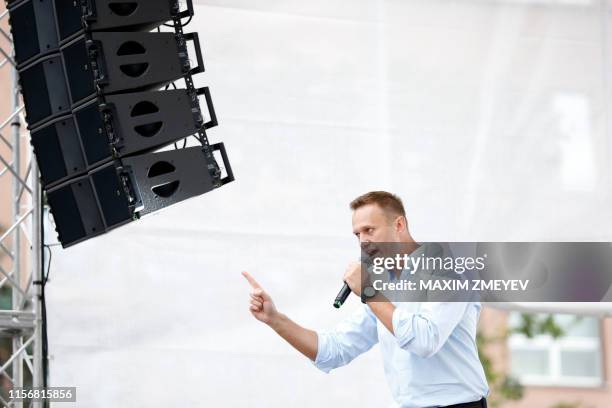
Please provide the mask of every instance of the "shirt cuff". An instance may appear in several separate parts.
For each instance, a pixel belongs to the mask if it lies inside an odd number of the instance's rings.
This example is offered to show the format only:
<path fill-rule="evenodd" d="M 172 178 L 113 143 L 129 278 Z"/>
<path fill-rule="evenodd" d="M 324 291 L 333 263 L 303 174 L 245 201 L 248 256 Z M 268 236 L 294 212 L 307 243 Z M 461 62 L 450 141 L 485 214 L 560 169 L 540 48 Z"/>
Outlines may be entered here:
<path fill-rule="evenodd" d="M 398 342 L 398 345 L 402 348 L 404 348 L 414 339 L 415 335 L 412 325 L 412 313 L 409 313 L 402 309 L 396 307 L 392 315 L 392 324 L 393 332 Z"/>
<path fill-rule="evenodd" d="M 329 348 L 330 348 L 329 334 L 321 332 L 317 332 L 318 342 L 316 359 L 314 361 L 310 360 L 318 369 L 326 373 L 328 373 L 334 368 Z"/>

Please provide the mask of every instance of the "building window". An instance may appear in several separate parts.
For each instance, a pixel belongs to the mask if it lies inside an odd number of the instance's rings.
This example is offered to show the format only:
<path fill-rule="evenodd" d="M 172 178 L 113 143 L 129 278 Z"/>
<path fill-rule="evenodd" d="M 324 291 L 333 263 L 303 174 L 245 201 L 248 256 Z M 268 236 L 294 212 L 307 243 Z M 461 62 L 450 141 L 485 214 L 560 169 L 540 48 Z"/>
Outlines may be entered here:
<path fill-rule="evenodd" d="M 554 322 L 564 330 L 562 336 L 555 338 L 547 334 L 538 334 L 531 338 L 519 333 L 512 333 L 508 340 L 510 354 L 511 372 L 523 385 L 597 387 L 603 384 L 600 331 L 599 320 L 592 317 L 579 317 L 571 315 L 554 315 Z M 512 329 L 518 327 L 521 320 L 521 313 L 510 313 L 509 325 Z M 542 319 L 543 315 L 535 315 L 537 319 Z"/>

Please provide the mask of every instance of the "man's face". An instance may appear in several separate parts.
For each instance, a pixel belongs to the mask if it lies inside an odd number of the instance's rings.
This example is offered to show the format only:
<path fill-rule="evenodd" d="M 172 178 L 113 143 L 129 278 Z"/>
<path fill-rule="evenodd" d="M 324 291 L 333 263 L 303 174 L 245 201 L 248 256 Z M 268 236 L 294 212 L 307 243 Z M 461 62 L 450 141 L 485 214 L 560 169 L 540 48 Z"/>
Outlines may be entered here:
<path fill-rule="evenodd" d="M 358 239 L 361 246 L 371 256 L 375 255 L 378 251 L 375 245 L 370 245 L 371 243 L 386 242 L 400 242 L 400 233 L 402 229 L 402 224 L 397 222 L 398 217 L 394 217 L 388 214 L 376 204 L 369 204 L 358 208 L 353 212 L 352 221 L 353 232 Z"/>

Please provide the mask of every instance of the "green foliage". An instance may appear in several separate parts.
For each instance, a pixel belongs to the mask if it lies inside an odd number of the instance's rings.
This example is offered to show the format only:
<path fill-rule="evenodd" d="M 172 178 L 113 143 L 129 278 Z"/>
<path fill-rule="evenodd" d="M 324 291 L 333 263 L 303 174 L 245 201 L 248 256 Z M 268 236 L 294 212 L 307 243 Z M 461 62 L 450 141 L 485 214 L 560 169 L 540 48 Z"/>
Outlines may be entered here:
<path fill-rule="evenodd" d="M 491 389 L 489 398 L 489 402 L 492 407 L 497 407 L 505 401 L 512 400 L 518 400 L 523 397 L 524 389 L 523 385 L 516 379 L 506 373 L 495 371 L 492 360 L 486 351 L 486 346 L 494 343 L 505 342 L 509 334 L 514 333 L 519 333 L 524 334 L 527 338 L 532 338 L 538 335 L 548 334 L 555 339 L 562 337 L 565 333 L 564 329 L 555 322 L 554 315 L 540 315 L 524 313 L 520 318 L 520 322 L 517 326 L 506 331 L 501 336 L 493 337 L 487 337 L 479 332 L 476 337 L 480 359 L 484 369 L 487 380 Z M 568 403 L 560 403 L 550 408 L 578 408 L 579 405 Z"/>
<path fill-rule="evenodd" d="M 6 285 L 1 288 L 0 289 L 0 310 L 8 310 L 12 309 L 12 297 L 11 288 L 8 286 L 10 285 Z"/>
<path fill-rule="evenodd" d="M 485 350 L 487 345 L 501 341 L 505 341 L 507 337 L 507 333 L 500 337 L 489 337 L 485 336 L 480 332 L 478 332 L 476 338 L 479 356 L 484 370 L 487 381 L 491 390 L 490 394 L 488 398 L 488 402 L 491 407 L 498 407 L 503 401 L 510 400 L 520 400 L 523 396 L 523 387 L 519 381 L 501 372 L 495 371 L 492 361 L 489 355 Z"/>
<path fill-rule="evenodd" d="M 503 397 L 508 400 L 520 400 L 523 396 L 524 388 L 522 384 L 515 378 L 510 376 L 506 376 L 503 380 L 500 386 L 500 392 Z"/>
<path fill-rule="evenodd" d="M 578 408 L 582 407 L 582 404 L 579 402 L 567 403 L 569 402 L 559 402 L 549 407 L 552 408 Z"/>
<path fill-rule="evenodd" d="M 554 315 L 550 314 L 545 316 L 538 316 L 534 314 L 525 314 L 521 314 L 521 321 L 518 326 L 512 329 L 512 332 L 524 334 L 527 338 L 532 338 L 537 335 L 543 334 L 547 334 L 556 339 L 562 337 L 566 332 L 554 321 Z"/>

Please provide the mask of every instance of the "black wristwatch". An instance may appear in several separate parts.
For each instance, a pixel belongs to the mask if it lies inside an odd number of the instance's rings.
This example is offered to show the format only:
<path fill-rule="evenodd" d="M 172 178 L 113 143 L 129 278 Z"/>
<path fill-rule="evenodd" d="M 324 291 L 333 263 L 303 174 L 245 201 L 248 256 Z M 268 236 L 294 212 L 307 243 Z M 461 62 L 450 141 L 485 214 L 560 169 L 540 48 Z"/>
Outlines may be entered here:
<path fill-rule="evenodd" d="M 366 303 L 367 300 L 372 298 L 376 296 L 377 292 L 375 288 L 371 286 L 367 286 L 362 289 L 361 298 L 362 303 Z"/>

